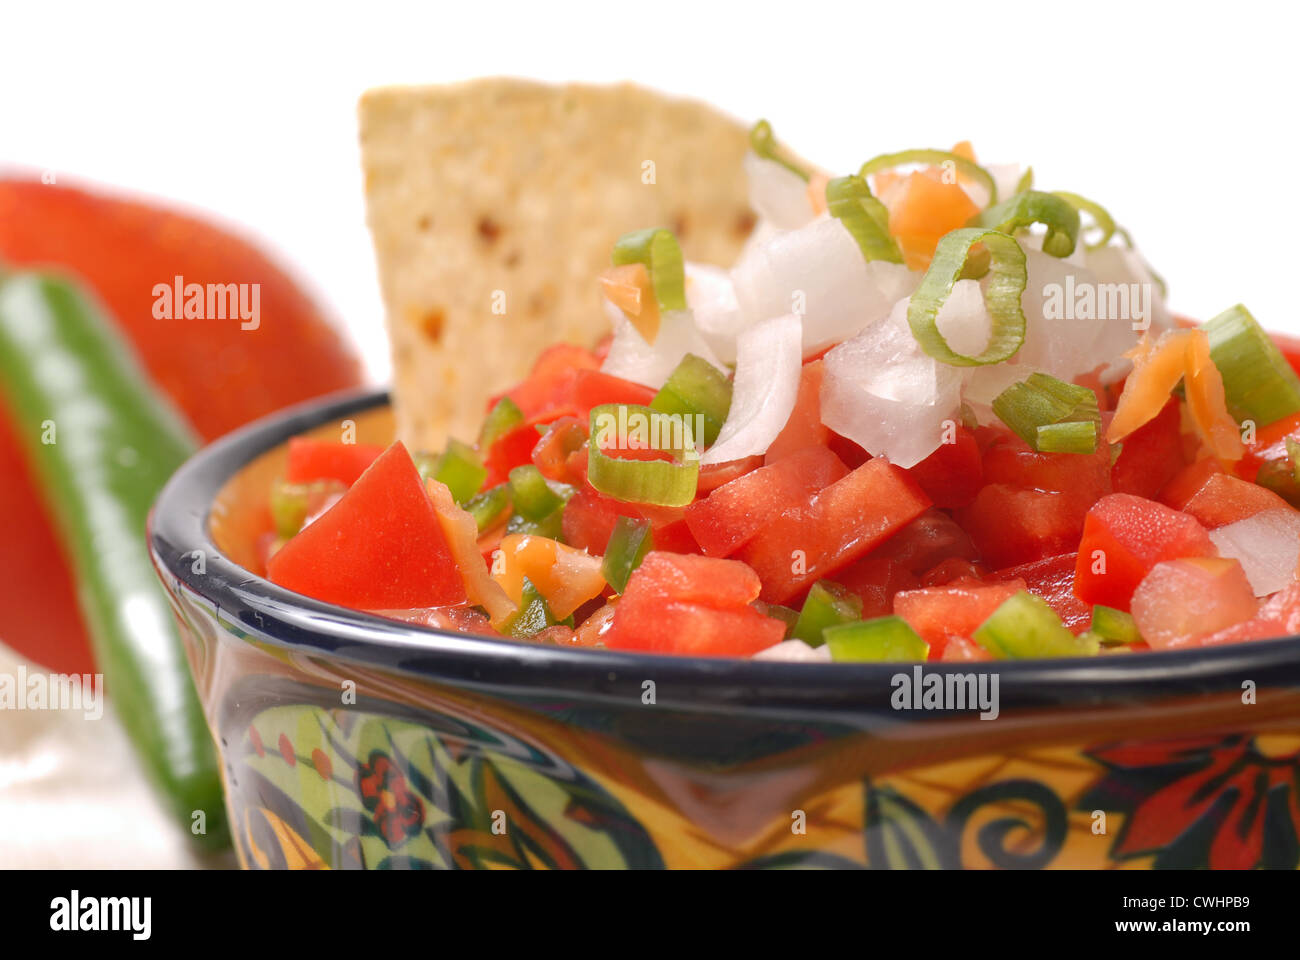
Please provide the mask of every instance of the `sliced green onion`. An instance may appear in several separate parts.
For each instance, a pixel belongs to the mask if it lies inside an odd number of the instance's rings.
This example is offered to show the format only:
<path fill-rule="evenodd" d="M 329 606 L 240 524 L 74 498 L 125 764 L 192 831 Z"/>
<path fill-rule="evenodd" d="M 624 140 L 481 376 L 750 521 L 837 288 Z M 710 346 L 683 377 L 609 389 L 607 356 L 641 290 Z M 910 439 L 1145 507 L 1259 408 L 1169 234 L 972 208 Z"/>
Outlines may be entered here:
<path fill-rule="evenodd" d="M 507 396 L 503 396 L 492 408 L 484 422 L 478 442 L 479 449 L 485 451 L 497 440 L 508 432 L 524 423 L 525 419 L 521 409 Z"/>
<path fill-rule="evenodd" d="M 479 532 L 482 533 L 496 525 L 511 507 L 510 487 L 508 483 L 503 483 L 489 489 L 471 498 L 465 505 L 465 509 L 474 517 Z"/>
<path fill-rule="evenodd" d="M 1091 389 L 1059 380 L 1045 374 L 1033 373 L 1024 381 L 1013 384 L 998 395 L 992 403 L 993 412 L 1014 432 L 1035 450 L 1042 452 L 1089 454 L 1096 451 L 1100 418 L 1096 395 Z"/>
<path fill-rule="evenodd" d="M 685 506 L 694 499 L 699 470 L 699 458 L 689 421 L 644 406 L 629 404 L 604 404 L 593 408 L 590 415 L 590 434 L 588 468 L 588 481 L 594 489 L 618 500 L 666 506 Z M 607 455 L 602 448 L 631 449 L 630 439 L 635 438 L 645 441 L 635 446 L 648 447 L 672 454 L 674 461 L 621 459 Z"/>
<path fill-rule="evenodd" d="M 644 264 L 648 270 L 657 303 L 661 311 L 686 310 L 684 270 L 683 257 L 677 240 L 671 231 L 663 228 L 649 228 L 625 234 L 615 243 L 612 256 L 613 265 L 620 266 L 636 263 Z"/>
<path fill-rule="evenodd" d="M 913 335 L 924 352 L 935 359 L 953 366 L 973 366 L 993 364 L 1009 359 L 1019 350 L 1024 341 L 1026 321 L 1020 300 L 1027 283 L 1026 256 L 1014 238 L 998 231 L 969 227 L 951 231 L 940 240 L 930 266 L 911 300 L 908 310 L 908 321 Z M 986 350 L 977 357 L 964 356 L 952 350 L 936 325 L 938 313 L 965 269 L 973 246 L 982 242 L 990 253 L 990 275 L 983 299 L 992 319 L 992 334 Z"/>
<path fill-rule="evenodd" d="M 1033 169 L 1032 166 L 1027 168 L 1016 185 L 1016 193 L 1022 193 L 1031 190 L 1033 185 L 1034 179 Z"/>
<path fill-rule="evenodd" d="M 529 464 L 513 468 L 509 474 L 510 495 L 516 514 L 527 520 L 536 522 L 544 519 L 563 506 L 574 492 L 574 488 L 564 484 L 550 482 L 535 465 Z"/>
<path fill-rule="evenodd" d="M 516 612 L 508 617 L 501 626 L 501 633 L 516 638 L 525 638 L 530 637 L 558 622 L 551 613 L 545 599 L 529 579 L 525 577 L 522 584 L 521 601 Z"/>
<path fill-rule="evenodd" d="M 1266 426 L 1300 410 L 1300 380 L 1276 345 L 1244 306 L 1239 304 L 1217 315 L 1202 327 L 1209 339 L 1211 359 L 1222 376 L 1228 409 L 1239 422 L 1253 420 L 1259 428 Z"/>
<path fill-rule="evenodd" d="M 1117 231 L 1123 228 L 1118 228 L 1114 220 L 1105 208 L 1093 201 L 1074 193 L 1062 191 L 1054 191 L 1055 195 L 1068 203 L 1078 211 L 1089 214 L 1094 222 L 1088 229 L 1096 229 L 1101 231 L 1101 237 L 1094 243 L 1085 243 L 1085 248 L 1089 250 L 1099 249 L 1106 246 Z M 1124 237 L 1129 236 L 1124 231 Z"/>
<path fill-rule="evenodd" d="M 810 180 L 811 172 L 791 159 L 776 141 L 770 124 L 766 119 L 760 119 L 750 131 L 750 145 L 753 152 L 761 158 L 775 162 L 798 176 L 806 182 Z"/>
<path fill-rule="evenodd" d="M 900 249 L 888 230 L 888 212 L 883 203 L 873 196 L 864 178 L 857 174 L 829 180 L 826 189 L 827 206 L 829 214 L 839 220 L 857 243 L 866 261 L 882 260 L 894 263 L 903 263 L 903 258 Z"/>
<path fill-rule="evenodd" d="M 1074 251 L 1080 229 L 1080 219 L 1078 211 L 1064 199 L 1054 194 L 1029 190 L 1017 194 L 1005 202 L 984 211 L 975 221 L 976 225 L 1013 235 L 1018 230 L 1035 223 L 1046 225 L 1047 230 L 1042 245 L 1043 252 L 1059 258 L 1067 257 Z"/>
<path fill-rule="evenodd" d="M 809 592 L 794 627 L 791 635 L 814 647 L 824 644 L 824 632 L 827 628 L 860 620 L 862 613 L 862 599 L 839 584 L 823 580 L 815 583 Z"/>
<path fill-rule="evenodd" d="M 1004 601 L 984 623 L 974 631 L 972 639 L 998 658 L 1011 659 L 1041 657 L 1089 656 L 1098 652 L 1096 641 L 1081 636 L 1077 637 L 1064 627 L 1055 611 L 1042 599 L 1025 591 L 1020 591 Z"/>
<path fill-rule="evenodd" d="M 1103 605 L 1094 605 L 1091 624 L 1089 632 L 1099 638 L 1101 642 L 1109 644 L 1138 644 L 1142 639 L 1133 616 L 1127 612 Z"/>
<path fill-rule="evenodd" d="M 833 662 L 913 662 L 927 660 L 930 646 L 901 618 L 896 616 L 886 616 L 863 621 L 859 621 L 828 627 L 823 634 Z"/>
<path fill-rule="evenodd" d="M 301 484 L 290 483 L 282 480 L 273 485 L 270 496 L 270 508 L 276 535 L 286 540 L 300 532 L 308 516 L 329 497 L 346 491 L 346 485 L 338 481 L 327 480 Z"/>
<path fill-rule="evenodd" d="M 445 452 L 436 457 L 420 456 L 415 459 L 422 479 L 434 479 L 446 485 L 457 503 L 463 505 L 479 491 L 487 477 L 487 471 L 477 450 L 458 440 L 451 439 Z"/>
<path fill-rule="evenodd" d="M 988 193 L 988 205 L 996 204 L 998 200 L 996 182 L 987 170 L 967 158 L 948 151 L 925 149 L 914 149 L 896 153 L 879 155 L 863 164 L 858 175 L 863 177 L 897 167 L 912 164 L 922 164 L 939 165 L 951 163 L 959 170 L 985 187 Z"/>
<path fill-rule="evenodd" d="M 732 395 L 732 385 L 725 375 L 711 364 L 696 355 L 687 354 L 675 369 L 651 402 L 650 408 L 666 414 L 691 417 L 700 416 L 703 428 L 702 442 L 706 446 L 714 443 L 729 413 Z"/>
<path fill-rule="evenodd" d="M 653 549 L 653 538 L 649 522 L 620 515 L 606 547 L 602 563 L 602 573 L 606 581 L 618 594 L 623 592 L 632 573 L 641 563 L 647 553 Z"/>

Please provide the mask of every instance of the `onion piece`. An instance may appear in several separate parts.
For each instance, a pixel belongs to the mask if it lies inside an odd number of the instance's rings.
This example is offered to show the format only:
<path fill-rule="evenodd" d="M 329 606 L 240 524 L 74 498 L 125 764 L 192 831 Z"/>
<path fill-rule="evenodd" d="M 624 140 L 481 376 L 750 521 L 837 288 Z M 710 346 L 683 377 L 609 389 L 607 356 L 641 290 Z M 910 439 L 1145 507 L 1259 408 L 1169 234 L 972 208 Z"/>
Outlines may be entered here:
<path fill-rule="evenodd" d="M 786 424 L 796 401 L 801 370 L 801 320 L 792 313 L 761 321 L 740 334 L 737 346 L 737 363 L 730 410 L 716 442 L 704 455 L 701 462 L 705 465 L 735 460 L 765 452 Z"/>
<path fill-rule="evenodd" d="M 939 447 L 943 439 L 945 421 L 956 420 L 964 369 L 944 364 L 924 353 L 912 334 L 907 319 L 909 300 L 900 300 L 885 320 L 827 352 L 821 398 L 822 423 L 859 444 L 874 456 L 885 456 L 898 467 L 913 467 Z"/>
<path fill-rule="evenodd" d="M 601 371 L 656 389 L 661 387 L 686 354 L 695 354 L 726 373 L 726 368 L 716 357 L 696 327 L 691 310 L 664 311 L 660 318 L 660 326 L 654 345 L 649 344 L 618 307 L 604 299 L 604 309 L 615 333 L 607 356 L 601 367 Z"/>
<path fill-rule="evenodd" d="M 686 263 L 686 297 L 700 335 L 713 351 L 719 361 L 733 364 L 736 359 L 736 339 L 747 324 L 747 319 L 740 309 L 729 271 L 714 265 Z"/>
<path fill-rule="evenodd" d="M 775 234 L 765 242 L 749 246 L 731 272 L 737 299 L 748 323 L 793 312 L 804 316 L 802 351 L 805 357 L 850 337 L 884 318 L 897 300 L 910 294 L 921 278 L 903 265 L 877 261 L 866 263 L 855 240 L 838 220 L 823 217 L 795 230 Z"/>
<path fill-rule="evenodd" d="M 1270 509 L 1210 531 L 1209 536 L 1218 548 L 1221 556 L 1235 558 L 1240 562 L 1256 597 L 1264 597 L 1283 589 L 1295 581 L 1297 562 L 1300 558 L 1300 512 L 1290 509 Z"/>
<path fill-rule="evenodd" d="M 809 201 L 807 181 L 779 163 L 750 152 L 745 155 L 743 163 L 749 184 L 749 202 L 759 218 L 782 230 L 797 229 L 814 219 L 815 214 Z"/>
<path fill-rule="evenodd" d="M 750 659 L 763 661 L 786 662 L 809 662 L 818 663 L 831 661 L 830 648 L 826 644 L 815 648 L 799 639 L 790 639 L 776 644 L 753 655 Z"/>
<path fill-rule="evenodd" d="M 1114 359 L 1123 349 L 1102 354 L 1098 343 L 1104 324 L 1096 318 L 1097 284 L 1095 275 L 1088 269 L 1032 249 L 1026 249 L 1027 280 L 1021 303 L 1026 320 L 1025 342 L 1014 358 L 1016 364 L 1068 381 Z M 1136 341 L 1136 334 L 1131 334 L 1128 346 Z M 1091 310 L 1085 298 L 1091 298 Z"/>

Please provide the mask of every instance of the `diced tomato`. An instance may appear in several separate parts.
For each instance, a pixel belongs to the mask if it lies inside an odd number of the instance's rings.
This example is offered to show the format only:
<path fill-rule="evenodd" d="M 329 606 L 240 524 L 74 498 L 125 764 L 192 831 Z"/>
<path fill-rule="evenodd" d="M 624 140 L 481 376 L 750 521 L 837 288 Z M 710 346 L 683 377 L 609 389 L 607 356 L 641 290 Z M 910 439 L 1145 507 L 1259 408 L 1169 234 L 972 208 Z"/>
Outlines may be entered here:
<path fill-rule="evenodd" d="M 562 517 L 563 540 L 569 545 L 596 554 L 603 554 L 619 516 L 648 520 L 656 537 L 662 537 L 664 529 L 683 521 L 683 511 L 679 508 L 654 507 L 620 501 L 603 495 L 586 484 L 567 502 Z M 675 528 L 668 533 L 680 543 L 681 532 Z"/>
<path fill-rule="evenodd" d="M 881 459 L 869 461 L 785 513 L 759 531 L 737 554 L 755 569 L 763 582 L 763 600 L 780 604 L 823 576 L 829 575 L 863 555 L 916 518 L 930 506 L 929 500 L 904 471 Z"/>
<path fill-rule="evenodd" d="M 869 618 L 887 615 L 893 612 L 893 597 L 902 590 L 916 590 L 922 585 L 916 576 L 895 560 L 872 553 L 855 561 L 834 574 L 834 581 L 862 599 L 863 603 L 862 617 Z"/>
<path fill-rule="evenodd" d="M 1165 561 L 1155 565 L 1132 594 L 1131 609 L 1142 639 L 1155 649 L 1167 649 L 1186 645 L 1195 637 L 1215 633 L 1256 617 L 1259 605 L 1239 561 L 1231 558 L 1200 556 Z"/>
<path fill-rule="evenodd" d="M 813 446 L 826 446 L 831 432 L 821 421 L 820 402 L 820 392 L 824 374 L 824 363 L 820 359 L 805 364 L 802 368 L 795 405 L 782 431 L 769 446 L 765 455 L 765 462 L 770 465 L 800 450 Z"/>
<path fill-rule="evenodd" d="M 334 507 L 283 545 L 267 562 L 267 577 L 276 584 L 317 599 L 359 609 L 401 609 L 465 603 L 468 595 L 434 508 L 409 453 L 401 443 L 394 443 L 361 475 Z"/>
<path fill-rule="evenodd" d="M 1261 617 L 1254 617 L 1217 631 L 1194 637 L 1186 643 L 1178 646 L 1214 646 L 1287 636 L 1293 632 L 1286 629 L 1278 621 Z"/>
<path fill-rule="evenodd" d="M 1077 553 L 1068 553 L 999 570 L 989 575 L 989 579 L 1003 581 L 1023 581 L 1028 591 L 1046 601 L 1060 617 L 1064 625 L 1076 634 L 1087 628 L 1091 621 L 1091 606 L 1079 599 L 1074 590 L 1077 564 Z"/>
<path fill-rule="evenodd" d="M 1089 504 L 1064 493 L 1022 489 L 1003 483 L 985 485 L 972 504 L 957 513 L 957 519 L 968 533 L 986 562 L 996 568 L 1010 566 L 1059 555 L 1076 549 Z"/>
<path fill-rule="evenodd" d="M 1262 464 L 1267 461 L 1281 459 L 1287 457 L 1286 438 L 1300 440 L 1300 412 L 1258 429 L 1254 441 L 1246 446 L 1244 456 L 1236 465 L 1237 475 L 1247 480 L 1254 481 Z"/>
<path fill-rule="evenodd" d="M 1026 587 L 1024 581 L 1010 581 L 994 583 L 964 581 L 943 586 L 900 592 L 894 598 L 894 612 L 908 623 L 930 646 L 929 660 L 942 659 L 949 640 L 954 637 L 969 639 L 978 627 L 1008 598 Z"/>
<path fill-rule="evenodd" d="M 531 420 L 526 422 L 509 430 L 490 445 L 483 455 L 484 465 L 488 471 L 484 485 L 486 489 L 507 481 L 510 471 L 516 467 L 532 463 L 532 453 L 541 438 L 536 426 Z"/>
<path fill-rule="evenodd" d="M 1026 489 L 1063 493 L 1088 506 L 1111 491 L 1111 457 L 1109 445 L 1100 441 L 1094 454 L 1042 453 L 1034 451 L 1020 438 L 1009 431 L 989 432 L 987 432 L 983 464 L 985 482 L 1007 484 Z"/>
<path fill-rule="evenodd" d="M 986 567 L 973 561 L 957 557 L 949 557 L 934 566 L 920 576 L 920 587 L 943 586 L 960 580 L 983 580 L 987 574 Z"/>
<path fill-rule="evenodd" d="M 932 569 L 947 559 L 954 558 L 969 561 L 977 560 L 980 555 L 966 531 L 946 513 L 931 507 L 891 537 L 875 550 L 871 555 L 893 559 L 909 572 L 918 576 Z"/>
<path fill-rule="evenodd" d="M 827 443 L 828 448 L 851 470 L 855 469 L 872 459 L 871 455 L 856 442 L 833 431 L 829 431 Z"/>
<path fill-rule="evenodd" d="M 1287 361 L 1296 372 L 1300 375 L 1300 339 L 1275 333 L 1270 335 L 1273 340 L 1282 352 Z"/>
<path fill-rule="evenodd" d="M 1088 513 L 1078 551 L 1075 590 L 1082 601 L 1128 610 L 1135 589 L 1158 563 L 1174 559 L 1217 556 L 1217 549 L 1204 528 L 1192 517 L 1156 502 L 1128 494 L 1112 494 L 1099 501 Z"/>
<path fill-rule="evenodd" d="M 1179 510 L 1187 503 L 1212 475 L 1225 473 L 1222 463 L 1212 457 L 1205 457 L 1182 468 L 1165 486 L 1158 497 L 1165 504 Z"/>
<path fill-rule="evenodd" d="M 696 491 L 697 500 L 737 478 L 764 466 L 764 456 L 756 455 L 742 459 L 710 464 L 701 466 L 697 482 Z"/>
<path fill-rule="evenodd" d="M 588 436 L 586 423 L 575 417 L 565 416 L 553 422 L 547 432 L 538 439 L 530 454 L 530 458 L 544 476 L 557 482 L 573 484 L 581 483 L 585 478 L 585 471 L 577 476 L 571 469 L 571 456 L 583 448 Z M 581 460 L 586 461 L 585 449 Z"/>
<path fill-rule="evenodd" d="M 349 486 L 385 451 L 382 446 L 319 440 L 306 437 L 294 437 L 289 440 L 286 479 L 289 483 L 302 484 L 323 480 L 337 480 Z"/>
<path fill-rule="evenodd" d="M 761 586 L 755 572 L 738 561 L 651 551 L 632 575 L 618 603 L 603 641 L 610 649 L 631 649 L 673 654 L 715 656 L 748 656 L 782 641 L 786 624 L 761 613 L 750 605 L 757 597 Z"/>
<path fill-rule="evenodd" d="M 1132 433 L 1123 441 L 1120 453 L 1111 471 L 1112 485 L 1115 492 L 1129 493 L 1153 500 L 1185 465 L 1181 429 L 1181 413 L 1178 400 L 1171 398 L 1159 415 Z"/>
<path fill-rule="evenodd" d="M 1258 485 L 1224 473 L 1217 473 L 1211 475 L 1196 493 L 1191 496 L 1182 507 L 1182 511 L 1194 517 L 1207 529 L 1214 529 L 1255 515 L 1266 510 L 1293 510 L 1289 503 L 1276 493 Z"/>
<path fill-rule="evenodd" d="M 908 470 L 909 474 L 926 493 L 937 507 L 948 508 L 963 507 L 972 502 L 983 484 L 983 468 L 980 450 L 973 433 L 964 426 L 957 426 L 953 443 L 943 443 L 926 459 Z"/>
<path fill-rule="evenodd" d="M 685 511 L 685 520 L 704 553 L 710 556 L 729 556 L 788 508 L 845 476 L 848 471 L 835 455 L 825 447 L 813 446 L 796 452 L 772 464 L 750 472 L 716 489 L 706 498 L 690 504 Z"/>
<path fill-rule="evenodd" d="M 685 520 L 674 521 L 655 527 L 652 522 L 652 536 L 654 549 L 675 553 L 692 553 L 697 554 L 703 552 Z"/>
<path fill-rule="evenodd" d="M 991 653 L 972 640 L 964 637 L 950 637 L 943 649 L 943 653 L 937 659 L 945 662 L 975 662 L 986 661 L 994 659 Z"/>
<path fill-rule="evenodd" d="M 574 377 L 572 393 L 572 405 L 586 425 L 592 408 L 602 404 L 617 403 L 648 406 L 658 392 L 644 385 L 593 369 L 582 369 L 577 371 Z"/>
<path fill-rule="evenodd" d="M 592 352 L 576 345 L 560 343 L 548 348 L 538 358 L 528 376 L 523 382 L 502 394 L 510 397 L 523 413 L 526 419 L 532 419 L 548 411 L 558 410 L 560 414 L 572 411 L 572 394 L 579 370 L 598 370 L 600 363 Z M 490 399 L 489 409 L 500 399 L 499 395 Z"/>

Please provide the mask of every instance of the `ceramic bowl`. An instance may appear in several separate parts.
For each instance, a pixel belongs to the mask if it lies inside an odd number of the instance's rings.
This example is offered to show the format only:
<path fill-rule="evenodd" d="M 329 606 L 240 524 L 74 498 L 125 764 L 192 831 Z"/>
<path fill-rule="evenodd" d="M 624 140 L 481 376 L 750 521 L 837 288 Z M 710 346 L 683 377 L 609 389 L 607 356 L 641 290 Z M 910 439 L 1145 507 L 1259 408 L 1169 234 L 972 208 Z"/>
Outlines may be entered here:
<path fill-rule="evenodd" d="M 988 664 L 797 664 L 641 655 L 467 637 L 359 613 L 291 593 L 254 574 L 257 539 L 270 528 L 265 495 L 283 465 L 287 438 L 306 431 L 335 435 L 351 421 L 359 442 L 388 442 L 393 432 L 385 393 L 333 397 L 259 422 L 203 450 L 176 474 L 155 506 L 150 531 L 154 559 L 184 633 L 196 685 L 221 756 L 237 853 L 246 868 L 460 869 L 503 868 L 1293 867 L 1300 852 L 1300 638 L 1256 642 L 1207 650 Z"/>

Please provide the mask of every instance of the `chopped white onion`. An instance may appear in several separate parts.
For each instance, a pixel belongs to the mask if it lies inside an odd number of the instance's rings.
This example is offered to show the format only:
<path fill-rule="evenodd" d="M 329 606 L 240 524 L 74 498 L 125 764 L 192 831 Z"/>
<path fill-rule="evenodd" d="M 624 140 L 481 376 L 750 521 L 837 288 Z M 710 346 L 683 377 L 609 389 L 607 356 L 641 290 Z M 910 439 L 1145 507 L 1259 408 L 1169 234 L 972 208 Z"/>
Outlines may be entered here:
<path fill-rule="evenodd" d="M 751 659 L 764 661 L 787 662 L 831 662 L 830 647 L 824 644 L 815 648 L 799 639 L 789 639 L 767 648 L 753 655 Z"/>
<path fill-rule="evenodd" d="M 769 223 L 781 230 L 797 229 L 814 219 L 815 215 L 809 200 L 806 181 L 780 164 L 750 152 L 744 157 L 744 168 L 748 178 L 750 204 L 760 219 Z"/>
<path fill-rule="evenodd" d="M 601 368 L 604 372 L 657 389 L 661 387 L 686 354 L 694 354 L 726 372 L 696 327 L 690 309 L 661 313 L 659 330 L 654 344 L 649 344 L 617 306 L 605 299 L 604 308 L 614 332 L 609 352 Z"/>
<path fill-rule="evenodd" d="M 1285 588 L 1295 580 L 1297 562 L 1300 558 L 1300 512 L 1288 508 L 1263 511 L 1245 519 L 1212 530 L 1209 535 L 1223 557 L 1232 557 L 1240 561 L 1256 597 L 1267 596 Z"/>
<path fill-rule="evenodd" d="M 960 354 L 971 356 L 976 356 L 985 350 L 992 335 L 992 318 L 987 309 L 980 282 L 968 279 L 958 281 L 936 315 L 936 325 L 951 349 Z"/>
<path fill-rule="evenodd" d="M 701 462 L 706 464 L 736 460 L 765 452 L 786 424 L 796 401 L 801 371 L 801 321 L 794 313 L 763 320 L 742 332 L 738 340 L 736 370 L 729 413 L 716 442 L 704 455 Z"/>
<path fill-rule="evenodd" d="M 689 262 L 685 264 L 686 297 L 699 333 L 720 361 L 733 364 L 736 359 L 736 339 L 746 324 L 746 318 L 739 308 L 729 271 L 719 267 Z"/>
<path fill-rule="evenodd" d="M 1098 318 L 1096 278 L 1089 269 L 1032 249 L 1026 249 L 1027 282 L 1021 301 L 1026 320 L 1025 342 L 1014 358 L 1016 364 L 1068 381 L 1110 361 L 1121 351 L 1104 352 L 1097 346 L 1105 323 Z"/>
<path fill-rule="evenodd" d="M 984 165 L 985 170 L 991 175 L 996 185 L 999 204 L 1014 196 L 1025 169 L 1018 164 L 1010 164 L 998 164 Z"/>
<path fill-rule="evenodd" d="M 838 220 L 823 217 L 795 230 L 775 234 L 765 242 L 749 246 L 732 271 L 737 299 L 748 323 L 789 313 L 803 315 L 803 352 L 806 356 L 849 338 L 886 316 L 895 302 L 913 291 L 921 276 L 898 264 L 865 261 L 855 240 Z"/>
<path fill-rule="evenodd" d="M 964 374 L 958 368 L 940 363 L 922 352 L 907 323 L 908 300 L 899 301 L 886 319 L 829 351 L 825 358 L 825 374 L 820 397 L 822 421 L 832 429 L 858 443 L 875 456 L 884 456 L 900 467 L 913 467 L 937 449 L 944 437 L 945 421 L 955 419 Z"/>

